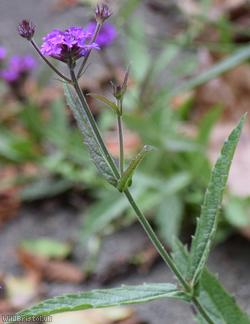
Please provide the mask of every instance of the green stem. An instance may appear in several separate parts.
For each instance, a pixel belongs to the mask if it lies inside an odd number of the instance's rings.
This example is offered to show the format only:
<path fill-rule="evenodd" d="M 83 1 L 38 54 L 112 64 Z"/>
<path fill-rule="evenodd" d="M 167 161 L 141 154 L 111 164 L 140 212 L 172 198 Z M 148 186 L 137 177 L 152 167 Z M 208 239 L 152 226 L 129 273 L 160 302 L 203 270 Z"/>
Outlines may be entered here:
<path fill-rule="evenodd" d="M 122 115 L 119 114 L 117 116 L 118 131 L 119 135 L 119 150 L 120 154 L 119 163 L 120 174 L 122 177 L 122 175 L 124 171 L 124 149 L 123 134 L 122 119 Z M 120 107 L 121 113 L 122 114 L 122 106 L 120 101 L 119 103 L 118 103 Z"/>
<path fill-rule="evenodd" d="M 30 41 L 33 46 L 39 55 L 53 71 L 60 77 L 64 80 L 68 82 L 69 83 L 71 83 L 71 80 L 64 75 L 52 64 L 47 59 L 41 52 L 39 48 L 35 42 L 36 41 L 32 40 Z"/>
<path fill-rule="evenodd" d="M 200 304 L 199 300 L 195 297 L 192 298 L 193 303 L 196 307 L 199 312 L 202 316 L 207 322 L 207 323 L 211 324 L 215 324 L 215 322 L 211 319 L 209 315 L 202 305 Z"/>
<path fill-rule="evenodd" d="M 77 74 L 77 79 L 79 79 L 81 77 L 82 73 L 83 70 L 86 65 L 86 64 L 91 53 L 92 49 L 90 49 L 87 53 L 83 60 L 83 63 L 82 61 L 81 65 Z M 90 42 L 90 44 L 94 43 L 95 42 L 98 35 L 102 26 L 100 23 L 97 23 L 95 31 L 93 36 Z"/>
<path fill-rule="evenodd" d="M 121 178 L 120 177 L 119 173 L 115 164 L 111 156 L 108 151 L 104 142 L 101 136 L 96 122 L 89 108 L 88 104 L 82 91 L 79 85 L 73 68 L 70 68 L 70 73 L 72 81 L 72 83 L 78 96 L 85 111 L 87 115 L 88 119 L 95 134 L 97 140 L 114 174 L 117 179 Z"/>

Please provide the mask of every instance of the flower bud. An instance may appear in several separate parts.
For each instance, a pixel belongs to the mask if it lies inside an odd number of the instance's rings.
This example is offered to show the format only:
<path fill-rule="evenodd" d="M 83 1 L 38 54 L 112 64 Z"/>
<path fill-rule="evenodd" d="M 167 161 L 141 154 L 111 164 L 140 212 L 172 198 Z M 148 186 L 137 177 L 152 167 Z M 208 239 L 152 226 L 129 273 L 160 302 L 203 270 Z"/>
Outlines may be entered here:
<path fill-rule="evenodd" d="M 124 79 L 122 85 L 116 85 L 112 83 L 113 90 L 113 94 L 116 99 L 121 100 L 122 100 L 126 92 L 127 88 L 129 73 L 129 68 L 128 68 L 125 74 Z"/>
<path fill-rule="evenodd" d="M 109 5 L 103 4 L 101 4 L 96 6 L 95 15 L 96 13 L 96 19 L 97 23 L 102 24 L 109 18 L 112 14 L 108 6 Z"/>
<path fill-rule="evenodd" d="M 20 36 L 24 38 L 25 38 L 30 41 L 33 37 L 35 32 L 35 24 L 34 26 L 33 22 L 27 20 L 23 20 L 18 26 L 18 31 Z"/>

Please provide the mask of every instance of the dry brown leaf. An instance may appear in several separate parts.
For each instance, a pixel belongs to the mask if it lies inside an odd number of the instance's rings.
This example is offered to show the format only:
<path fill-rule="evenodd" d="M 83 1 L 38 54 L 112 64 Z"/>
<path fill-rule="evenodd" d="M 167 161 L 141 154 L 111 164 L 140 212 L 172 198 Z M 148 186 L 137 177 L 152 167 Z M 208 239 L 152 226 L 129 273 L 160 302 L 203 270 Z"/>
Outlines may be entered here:
<path fill-rule="evenodd" d="M 20 200 L 18 192 L 18 190 L 14 188 L 11 188 L 4 191 L 5 192 L 0 192 L 0 227 L 2 226 L 8 221 L 12 218 L 17 215 L 17 211 L 19 210 L 20 206 Z"/>
<path fill-rule="evenodd" d="M 0 299 L 0 324 L 4 324 L 3 320 L 2 319 L 2 315 L 11 315 L 16 313 L 19 309 L 18 309 L 11 304 L 8 300 L 4 299 L 5 300 Z"/>
<path fill-rule="evenodd" d="M 23 267 L 28 271 L 35 272 L 37 276 L 41 278 L 49 281 L 64 282 L 68 282 L 76 284 L 82 282 L 85 278 L 84 273 L 75 265 L 69 262 L 65 261 L 48 260 L 44 257 L 32 254 L 28 252 L 21 248 L 20 247 L 17 251 L 18 258 Z"/>
<path fill-rule="evenodd" d="M 53 5 L 53 10 L 61 10 L 59 11 L 74 7 L 78 5 L 79 5 L 80 1 L 78 0 L 58 0 L 54 6 Z"/>
<path fill-rule="evenodd" d="M 196 116 L 199 117 L 213 106 L 219 104 L 224 108 L 223 119 L 229 122 L 235 121 L 238 118 L 245 112 L 249 111 L 250 93 L 250 65 L 246 64 L 242 64 L 224 75 L 210 81 L 196 89 L 194 103 Z M 213 55 L 207 50 L 203 49 L 199 54 L 200 68 L 200 72 L 208 69 L 214 65 L 219 59 Z"/>
<path fill-rule="evenodd" d="M 22 277 L 14 277 L 16 276 L 9 275 L 5 277 L 5 283 L 6 287 L 7 299 L 14 308 L 19 309 L 26 307 L 32 302 L 33 302 L 38 298 L 40 294 L 39 285 L 39 281 L 37 277 L 30 273 L 30 274 L 27 275 Z"/>
<path fill-rule="evenodd" d="M 114 308 L 100 309 L 93 309 L 89 310 L 66 313 L 57 314 L 52 316 L 52 320 L 53 324 L 64 324 L 68 323 L 81 324 L 104 324 L 125 323 L 126 320 L 131 320 L 131 317 L 135 315 L 132 309 L 128 307 L 112 307 Z M 134 321 L 129 323 L 139 324 L 141 323 L 134 318 Z"/>

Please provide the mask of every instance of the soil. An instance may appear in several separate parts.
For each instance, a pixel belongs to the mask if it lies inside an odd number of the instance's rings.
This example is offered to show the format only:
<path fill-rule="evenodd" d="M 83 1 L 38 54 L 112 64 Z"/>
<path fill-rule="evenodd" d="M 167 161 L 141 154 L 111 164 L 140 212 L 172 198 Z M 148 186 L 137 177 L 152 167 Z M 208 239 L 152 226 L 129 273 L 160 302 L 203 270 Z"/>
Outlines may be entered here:
<path fill-rule="evenodd" d="M 43 236 L 56 238 L 62 240 L 75 240 L 79 234 L 79 228 L 82 223 L 82 216 L 75 210 L 69 207 L 63 207 L 52 201 L 43 204 L 26 206 L 21 209 L 17 217 L 8 223 L 1 232 L 0 239 L 1 252 L 0 256 L 1 272 L 16 274 L 23 272 L 16 257 L 16 248 L 21 240 L 35 238 Z M 34 0 L 0 0 L 0 43 L 4 44 L 12 52 L 30 52 L 29 46 L 17 35 L 16 28 L 18 21 L 24 18 L 32 18 L 38 27 L 38 34 L 42 35 L 57 26 L 63 27 L 73 24 L 81 24 L 86 21 L 89 16 L 89 11 L 74 9 L 59 13 L 51 10 L 55 1 L 51 0 L 38 1 Z M 214 249 L 209 260 L 209 268 L 217 274 L 227 289 L 232 293 L 243 308 L 250 314 L 250 283 L 249 279 L 250 259 L 249 253 L 250 242 L 236 236 Z M 136 225 L 112 235 L 104 240 L 98 266 L 98 272 L 102 273 L 114 259 L 125 257 L 144 245 L 147 240 L 140 227 Z M 178 301 L 166 300 L 160 300 L 148 304 L 135 306 L 140 318 L 152 324 L 174 323 L 179 324 L 184 323 L 189 324 L 194 323 L 192 311 L 189 306 Z M 112 286 L 118 286 L 122 284 L 139 284 L 145 282 L 170 282 L 174 280 L 173 275 L 160 261 L 149 273 L 140 274 L 136 273 L 122 279 L 112 282 Z M 48 297 L 64 293 L 88 289 L 99 286 L 94 281 L 83 285 L 57 284 L 53 283 L 43 284 Z M 84 248 L 77 248 L 75 258 L 80 266 L 84 259 Z"/>

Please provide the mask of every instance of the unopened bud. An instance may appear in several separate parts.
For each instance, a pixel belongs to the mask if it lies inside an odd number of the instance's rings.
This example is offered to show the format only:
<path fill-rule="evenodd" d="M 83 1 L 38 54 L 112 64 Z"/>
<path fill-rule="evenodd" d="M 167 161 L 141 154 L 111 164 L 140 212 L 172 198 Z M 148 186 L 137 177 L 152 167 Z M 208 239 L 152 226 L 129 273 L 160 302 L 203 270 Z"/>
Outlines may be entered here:
<path fill-rule="evenodd" d="M 103 24 L 105 20 L 107 20 L 112 14 L 108 6 L 109 5 L 103 4 L 99 4 L 101 5 L 97 5 L 96 8 L 95 12 L 96 16 L 96 20 L 99 24 Z"/>
<path fill-rule="evenodd" d="M 35 24 L 34 26 L 33 22 L 27 20 L 23 20 L 18 26 L 18 31 L 20 36 L 27 39 L 27 40 L 31 40 L 33 38 L 35 31 Z"/>
<path fill-rule="evenodd" d="M 116 85 L 112 83 L 113 90 L 113 94 L 116 99 L 121 100 L 123 99 L 125 93 L 126 93 L 128 81 L 129 73 L 129 68 L 128 68 L 125 74 L 124 79 L 122 85 Z"/>

